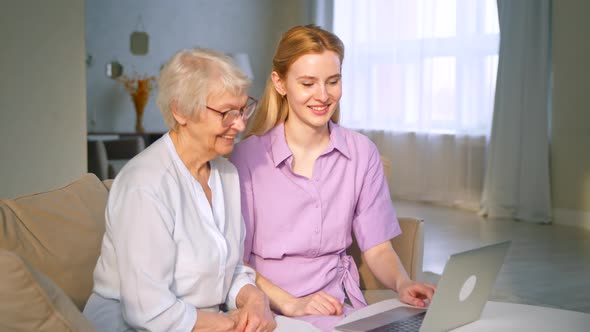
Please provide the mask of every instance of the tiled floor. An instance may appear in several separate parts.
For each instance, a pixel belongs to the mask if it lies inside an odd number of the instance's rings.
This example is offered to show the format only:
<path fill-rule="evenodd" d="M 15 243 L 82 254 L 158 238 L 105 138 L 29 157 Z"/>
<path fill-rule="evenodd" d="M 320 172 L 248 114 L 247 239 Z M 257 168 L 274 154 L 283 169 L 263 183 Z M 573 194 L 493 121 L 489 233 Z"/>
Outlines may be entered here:
<path fill-rule="evenodd" d="M 425 230 L 424 271 L 441 274 L 448 256 L 454 253 L 505 240 L 512 240 L 511 248 L 497 280 L 491 299 L 498 301 L 532 304 L 590 313 L 590 230 L 576 227 L 556 225 L 541 225 L 505 220 L 496 220 L 482 218 L 471 212 L 419 203 L 402 201 L 395 201 L 395 205 L 398 216 L 416 216 L 425 219 Z M 428 281 L 436 279 L 436 275 L 426 272 L 421 279 Z"/>

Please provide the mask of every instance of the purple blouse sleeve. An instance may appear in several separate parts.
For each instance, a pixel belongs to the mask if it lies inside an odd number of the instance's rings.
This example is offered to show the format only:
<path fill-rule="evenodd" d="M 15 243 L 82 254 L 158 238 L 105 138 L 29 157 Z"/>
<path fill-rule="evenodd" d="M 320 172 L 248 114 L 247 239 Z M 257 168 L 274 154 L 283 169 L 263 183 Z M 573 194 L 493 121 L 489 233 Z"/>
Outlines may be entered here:
<path fill-rule="evenodd" d="M 242 215 L 244 220 L 245 226 L 244 253 L 243 258 L 244 262 L 249 262 L 252 250 L 253 236 L 255 229 L 253 211 L 253 207 L 252 180 L 251 174 L 248 165 L 246 156 L 249 155 L 243 150 L 246 150 L 243 145 L 238 144 L 235 148 L 229 159 L 234 164 L 238 171 L 240 182 L 241 203 Z"/>
<path fill-rule="evenodd" d="M 380 155 L 376 147 L 371 143 L 369 147 L 368 164 L 355 212 L 353 223 L 353 230 L 360 249 L 363 252 L 379 244 L 389 240 L 402 233 L 390 197 L 389 190 L 384 173 Z"/>

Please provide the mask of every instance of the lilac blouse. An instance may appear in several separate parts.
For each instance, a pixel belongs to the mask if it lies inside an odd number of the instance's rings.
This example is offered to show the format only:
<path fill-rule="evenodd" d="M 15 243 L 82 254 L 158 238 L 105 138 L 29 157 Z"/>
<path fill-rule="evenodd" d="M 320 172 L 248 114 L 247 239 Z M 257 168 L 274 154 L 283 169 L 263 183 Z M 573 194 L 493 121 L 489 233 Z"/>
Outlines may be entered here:
<path fill-rule="evenodd" d="M 346 292 L 354 308 L 362 307 L 366 304 L 359 287 L 358 270 L 351 257 L 346 254 L 346 250 L 351 244 L 353 231 L 362 252 L 400 234 L 401 232 L 390 197 L 379 153 L 376 147 L 367 137 L 329 122 L 330 142 L 325 152 L 317 158 L 311 179 L 293 173 L 291 166 L 294 157 L 286 142 L 283 124 L 279 125 L 263 136 L 252 136 L 238 144 L 230 158 L 237 168 L 240 176 L 242 208 L 246 229 L 244 259 L 261 274 L 275 284 L 295 296 L 300 297 L 322 290 L 344 302 Z"/>

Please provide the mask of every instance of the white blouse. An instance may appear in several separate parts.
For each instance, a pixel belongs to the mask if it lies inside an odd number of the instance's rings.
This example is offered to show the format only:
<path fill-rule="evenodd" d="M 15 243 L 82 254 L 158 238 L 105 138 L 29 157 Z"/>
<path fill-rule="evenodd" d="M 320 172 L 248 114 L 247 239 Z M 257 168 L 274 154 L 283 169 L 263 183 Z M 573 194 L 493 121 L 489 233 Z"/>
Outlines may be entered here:
<path fill-rule="evenodd" d="M 220 157 L 210 162 L 211 174 L 208 182 L 212 193 L 212 209 L 209 204 L 201 185 L 197 182 L 180 159 L 168 134 L 167 134 L 127 163 L 116 178 L 110 191 L 106 211 L 106 229 L 99 258 L 94 273 L 94 291 L 104 297 L 121 301 L 124 319 L 133 327 L 158 331 L 189 331 L 195 324 L 197 317 L 196 309 L 212 308 L 224 302 L 231 310 L 236 308 L 235 299 L 240 289 L 247 284 L 254 284 L 255 272 L 242 264 L 244 232 L 244 224 L 241 216 L 239 180 L 235 167 L 225 159 Z"/>

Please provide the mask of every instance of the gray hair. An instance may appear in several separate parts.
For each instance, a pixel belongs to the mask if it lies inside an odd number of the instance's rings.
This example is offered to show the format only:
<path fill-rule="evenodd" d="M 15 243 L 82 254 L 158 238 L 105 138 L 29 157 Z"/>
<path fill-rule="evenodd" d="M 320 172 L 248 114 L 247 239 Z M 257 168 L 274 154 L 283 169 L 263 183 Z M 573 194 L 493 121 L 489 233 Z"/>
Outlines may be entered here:
<path fill-rule="evenodd" d="M 158 81 L 158 88 L 157 103 L 167 125 L 170 130 L 175 130 L 178 125 L 173 115 L 170 107 L 172 102 L 176 104 L 177 111 L 188 117 L 192 117 L 205 108 L 207 99 L 210 95 L 228 92 L 234 95 L 246 94 L 251 82 L 245 74 L 241 71 L 230 57 L 222 53 L 208 49 L 198 48 L 178 51 L 161 70 Z"/>

